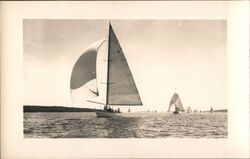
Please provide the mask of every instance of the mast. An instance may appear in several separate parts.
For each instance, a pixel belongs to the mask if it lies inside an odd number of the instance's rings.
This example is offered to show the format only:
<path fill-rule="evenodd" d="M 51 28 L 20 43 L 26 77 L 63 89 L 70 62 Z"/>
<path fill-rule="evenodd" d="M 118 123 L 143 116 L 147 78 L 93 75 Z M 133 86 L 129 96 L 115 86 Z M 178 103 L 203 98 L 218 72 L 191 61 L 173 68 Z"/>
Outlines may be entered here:
<path fill-rule="evenodd" d="M 109 20 L 108 38 L 108 45 L 107 60 L 107 79 L 106 83 L 107 81 L 106 88 L 106 100 L 105 104 L 107 107 L 108 103 L 108 94 L 109 86 L 108 88 L 109 82 L 109 59 L 110 61 L 109 57 L 110 43 L 110 31 L 111 25 Z"/>

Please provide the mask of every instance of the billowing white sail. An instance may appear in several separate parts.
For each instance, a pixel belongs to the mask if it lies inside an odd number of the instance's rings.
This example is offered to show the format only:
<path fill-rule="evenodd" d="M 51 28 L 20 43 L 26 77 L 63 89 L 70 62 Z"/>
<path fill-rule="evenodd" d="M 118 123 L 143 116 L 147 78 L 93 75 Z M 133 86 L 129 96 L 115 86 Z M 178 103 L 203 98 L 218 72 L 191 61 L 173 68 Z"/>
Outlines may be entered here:
<path fill-rule="evenodd" d="M 106 104 L 109 105 L 142 105 L 142 103 L 137 89 L 131 72 L 126 59 L 124 55 L 123 51 L 115 34 L 111 25 L 110 24 L 109 29 L 108 60 L 107 84 L 107 95 Z"/>
<path fill-rule="evenodd" d="M 97 59 L 97 54 L 100 47 L 103 43 L 106 40 L 104 39 L 96 42 L 88 46 L 83 53 L 78 59 L 75 64 L 72 72 L 70 82 L 71 96 L 73 101 L 79 103 L 79 101 L 83 101 L 83 99 L 87 99 L 95 97 L 97 97 L 99 94 L 98 86 L 97 81 L 96 63 Z"/>
<path fill-rule="evenodd" d="M 179 96 L 177 93 L 173 93 L 175 94 L 173 95 L 170 102 L 168 111 L 171 111 L 174 107 L 175 111 L 178 107 L 179 111 L 184 111 L 184 109 Z"/>

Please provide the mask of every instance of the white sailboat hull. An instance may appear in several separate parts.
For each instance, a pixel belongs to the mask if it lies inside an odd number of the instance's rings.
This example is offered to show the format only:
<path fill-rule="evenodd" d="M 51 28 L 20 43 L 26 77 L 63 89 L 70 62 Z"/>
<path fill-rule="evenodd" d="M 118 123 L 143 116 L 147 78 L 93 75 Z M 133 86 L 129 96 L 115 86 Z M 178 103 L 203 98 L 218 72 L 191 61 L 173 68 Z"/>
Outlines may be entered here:
<path fill-rule="evenodd" d="M 98 110 L 100 111 L 96 111 L 97 118 L 98 117 L 114 117 L 118 115 L 119 113 L 110 112 L 104 111 Z"/>

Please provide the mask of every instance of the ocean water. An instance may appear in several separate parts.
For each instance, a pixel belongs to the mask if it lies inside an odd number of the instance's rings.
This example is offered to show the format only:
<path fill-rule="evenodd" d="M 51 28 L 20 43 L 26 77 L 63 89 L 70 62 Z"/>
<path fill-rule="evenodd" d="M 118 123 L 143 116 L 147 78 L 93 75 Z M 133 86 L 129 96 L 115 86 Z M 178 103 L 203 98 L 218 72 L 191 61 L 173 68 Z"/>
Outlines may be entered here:
<path fill-rule="evenodd" d="M 58 113 L 53 112 L 49 113 L 24 113 L 23 130 L 24 134 L 24 138 L 227 138 L 228 133 L 227 120 L 227 113 L 202 113 L 180 114 L 176 115 L 168 113 L 121 113 L 119 117 L 105 118 L 99 118 L 92 112 L 76 112 Z"/>

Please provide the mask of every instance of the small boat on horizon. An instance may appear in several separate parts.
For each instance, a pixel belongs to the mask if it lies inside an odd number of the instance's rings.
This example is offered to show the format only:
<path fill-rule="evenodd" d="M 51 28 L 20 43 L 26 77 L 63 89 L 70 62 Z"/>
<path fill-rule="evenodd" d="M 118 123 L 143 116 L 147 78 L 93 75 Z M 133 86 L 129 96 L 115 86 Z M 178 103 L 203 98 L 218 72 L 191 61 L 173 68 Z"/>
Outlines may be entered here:
<path fill-rule="evenodd" d="M 129 114 L 131 111 L 129 107 L 128 112 Z"/>
<path fill-rule="evenodd" d="M 187 112 L 188 113 L 192 113 L 193 112 L 190 106 L 188 106 L 187 109 L 186 113 Z"/>
<path fill-rule="evenodd" d="M 212 115 L 213 111 L 213 107 L 211 106 L 210 112 Z"/>

